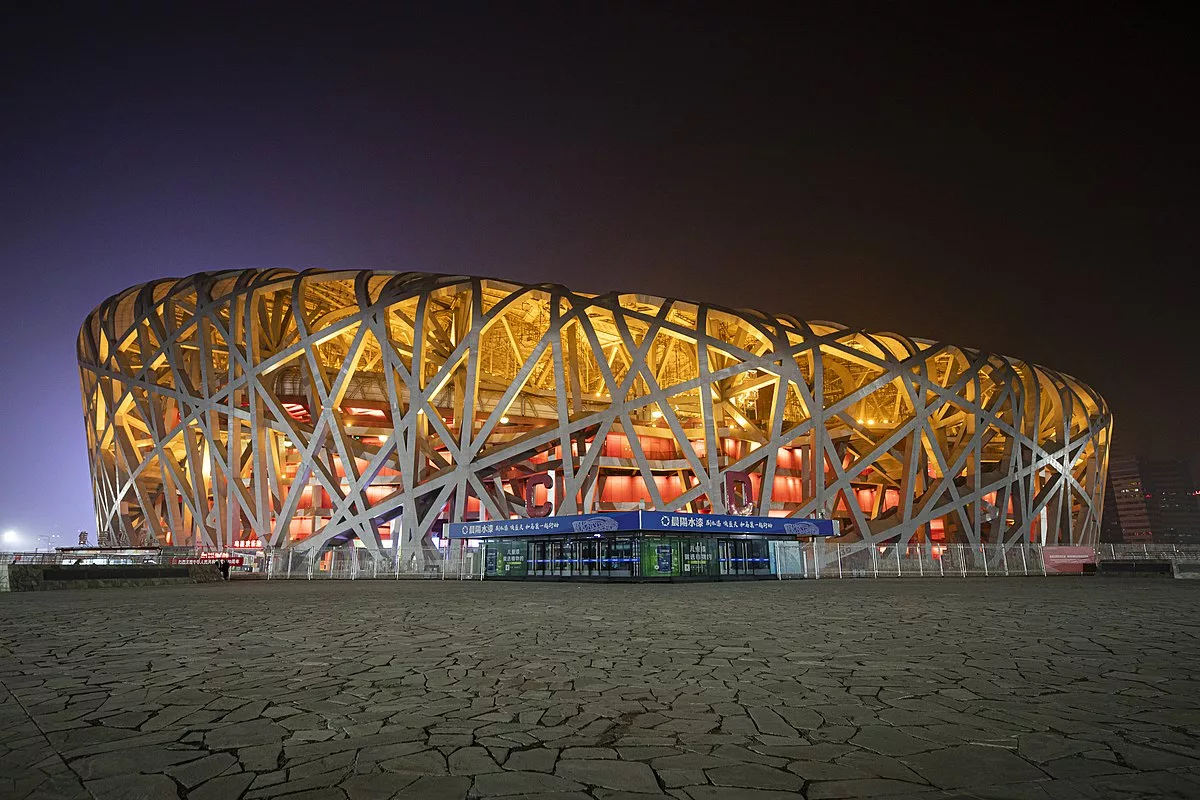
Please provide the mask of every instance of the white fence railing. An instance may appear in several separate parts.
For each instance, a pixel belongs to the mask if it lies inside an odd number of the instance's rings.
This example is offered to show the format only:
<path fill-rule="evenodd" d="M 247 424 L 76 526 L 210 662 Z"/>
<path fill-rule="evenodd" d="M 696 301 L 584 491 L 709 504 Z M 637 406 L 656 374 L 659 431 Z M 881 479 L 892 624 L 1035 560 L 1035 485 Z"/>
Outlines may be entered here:
<path fill-rule="evenodd" d="M 1194 562 L 1200 562 L 1200 544 L 1121 544 L 1101 543 L 1097 548 L 1098 558 L 1105 560 L 1158 560 Z"/>
<path fill-rule="evenodd" d="M 981 577 L 1044 576 L 1046 570 L 1040 546 L 1034 545 L 900 545 L 872 545 L 868 543 L 844 544 L 815 540 L 811 542 L 781 542 L 774 545 L 775 572 L 780 579 L 796 578 Z"/>
<path fill-rule="evenodd" d="M 809 542 L 778 542 L 772 544 L 775 575 L 780 579 L 813 578 L 1005 577 L 1045 576 L 1047 572 L 1042 546 L 1033 544 L 987 545 L 946 544 L 872 545 L 865 543 L 834 543 L 823 539 Z M 325 580 L 330 579 L 440 579 L 465 580 L 481 578 L 483 559 L 480 551 L 452 543 L 436 553 L 437 559 L 422 567 L 418 558 L 399 559 L 391 551 L 374 554 L 364 548 L 345 547 L 308 553 L 287 550 L 269 551 L 264 555 L 267 579 Z M 1200 547 L 1168 545 L 1141 545 L 1103 544 L 1096 548 L 1100 560 L 1163 560 L 1200 562 Z"/>
<path fill-rule="evenodd" d="M 311 552 L 288 550 L 267 551 L 265 559 L 265 572 L 268 579 L 342 580 L 369 579 L 465 579 L 478 578 L 480 560 L 475 550 L 465 550 L 456 546 L 451 546 L 440 552 L 432 563 L 421 563 L 417 558 L 401 558 L 389 551 L 373 553 L 366 548 L 345 547 Z"/>
<path fill-rule="evenodd" d="M 941 544 L 873 545 L 866 543 L 835 543 L 820 539 L 807 542 L 772 542 L 773 573 L 781 579 L 800 578 L 974 577 L 1039 576 L 1047 573 L 1042 546 L 1032 544 L 990 545 Z M 484 567 L 481 552 L 453 541 L 423 560 L 416 552 L 399 557 L 392 551 L 376 552 L 350 545 L 309 553 L 286 549 L 237 552 L 246 561 L 244 569 L 274 579 L 326 580 L 385 579 L 480 579 Z M 121 551 L 83 556 L 79 552 L 0 553 L 0 563 L 56 564 L 91 563 L 129 563 L 168 564 L 181 554 L 175 551 L 147 549 L 134 555 Z M 1102 543 L 1095 548 L 1098 561 L 1169 561 L 1173 563 L 1200 564 L 1200 545 Z"/>

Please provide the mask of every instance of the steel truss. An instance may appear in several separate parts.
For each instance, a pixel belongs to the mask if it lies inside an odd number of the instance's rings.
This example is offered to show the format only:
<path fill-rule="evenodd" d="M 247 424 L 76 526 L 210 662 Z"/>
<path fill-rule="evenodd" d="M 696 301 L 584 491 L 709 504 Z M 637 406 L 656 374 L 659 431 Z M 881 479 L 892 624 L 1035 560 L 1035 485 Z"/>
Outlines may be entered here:
<path fill-rule="evenodd" d="M 80 332 L 78 352 L 98 528 L 113 543 L 232 546 L 249 541 L 271 548 L 320 549 L 356 536 L 373 553 L 390 541 L 404 558 L 438 559 L 430 537 L 442 520 L 527 516 L 523 482 L 532 472 L 553 471 L 558 515 L 635 508 L 726 511 L 725 474 L 743 472 L 752 479 L 754 514 L 841 517 L 847 540 L 909 544 L 1095 544 L 1098 535 L 1112 418 L 1101 397 L 1068 375 L 998 355 L 889 333 L 867 333 L 832 323 L 633 294 L 586 295 L 558 285 L 521 285 L 484 278 L 395 272 L 247 270 L 152 282 L 117 294 L 90 314 Z"/>

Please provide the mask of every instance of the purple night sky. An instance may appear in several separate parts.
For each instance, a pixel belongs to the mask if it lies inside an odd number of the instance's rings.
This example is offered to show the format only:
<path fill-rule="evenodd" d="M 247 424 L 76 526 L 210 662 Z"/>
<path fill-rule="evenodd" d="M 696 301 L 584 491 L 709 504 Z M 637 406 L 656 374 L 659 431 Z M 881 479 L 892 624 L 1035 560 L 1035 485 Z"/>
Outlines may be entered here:
<path fill-rule="evenodd" d="M 77 328 L 89 310 L 113 292 L 152 278 L 232 267 L 350 267 L 472 273 L 600 291 L 627 289 L 778 311 L 996 350 L 1072 373 L 1104 393 L 1115 413 L 1117 447 L 1128 453 L 1195 459 L 1200 453 L 1194 327 L 1199 184 L 1196 63 L 1188 25 L 1133 6 L 1059 17 L 1000 8 L 965 16 L 914 13 L 910 7 L 854 18 L 812 8 L 792 16 L 722 16 L 691 7 L 596 6 L 567 18 L 512 11 L 322 12 L 266 4 L 186 9 L 149 6 L 137 18 L 33 4 L 6 20 L 3 86 L 0 333 L 0 529 L 69 540 L 94 526 L 74 350 Z"/>

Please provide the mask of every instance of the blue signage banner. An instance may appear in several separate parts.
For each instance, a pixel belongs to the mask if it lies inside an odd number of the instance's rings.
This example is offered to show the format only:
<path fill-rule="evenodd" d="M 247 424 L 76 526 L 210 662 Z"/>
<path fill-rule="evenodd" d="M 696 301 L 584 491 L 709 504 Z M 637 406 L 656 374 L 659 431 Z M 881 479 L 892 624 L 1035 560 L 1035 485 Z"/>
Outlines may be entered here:
<path fill-rule="evenodd" d="M 779 517 L 766 517 L 641 511 L 640 530 L 651 531 L 692 532 L 803 536 L 838 536 L 837 524 L 833 520 L 799 519 Z"/>
<path fill-rule="evenodd" d="M 553 516 L 537 518 L 451 523 L 446 526 L 450 539 L 579 534 L 604 533 L 639 530 L 638 511 L 601 514 Z"/>
<path fill-rule="evenodd" d="M 447 525 L 449 539 L 470 539 L 499 537 L 598 534 L 644 531 L 690 533 L 749 534 L 804 537 L 815 536 L 836 536 L 839 532 L 837 521 L 829 520 L 644 511 L 556 516 L 537 518 L 454 523 Z"/>

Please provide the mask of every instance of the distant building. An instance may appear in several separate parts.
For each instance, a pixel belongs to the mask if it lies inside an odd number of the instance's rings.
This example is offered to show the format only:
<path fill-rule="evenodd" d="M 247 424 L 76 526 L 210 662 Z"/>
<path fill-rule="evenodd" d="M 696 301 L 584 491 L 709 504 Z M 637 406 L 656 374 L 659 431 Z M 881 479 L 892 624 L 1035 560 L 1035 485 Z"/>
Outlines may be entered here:
<path fill-rule="evenodd" d="M 1111 460 L 1106 491 L 1105 514 L 1101 531 L 1101 540 L 1105 542 L 1124 543 L 1200 543 L 1200 497 L 1188 463 L 1184 461 L 1156 460 L 1133 457 L 1116 457 Z"/>
<path fill-rule="evenodd" d="M 1200 498 L 1188 463 L 1184 461 L 1150 461 L 1143 464 L 1143 484 L 1147 497 L 1146 502 L 1154 541 L 1166 543 L 1200 543 Z"/>

